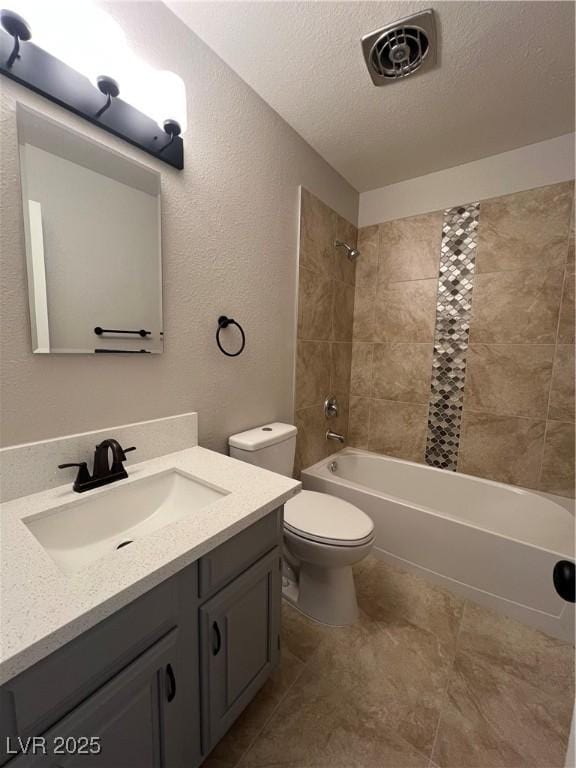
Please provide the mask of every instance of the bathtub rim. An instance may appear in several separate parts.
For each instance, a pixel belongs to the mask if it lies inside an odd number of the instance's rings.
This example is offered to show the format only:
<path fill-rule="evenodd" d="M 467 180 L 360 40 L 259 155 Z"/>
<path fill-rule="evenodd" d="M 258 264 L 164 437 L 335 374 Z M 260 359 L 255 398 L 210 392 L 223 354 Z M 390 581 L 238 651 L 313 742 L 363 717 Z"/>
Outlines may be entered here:
<path fill-rule="evenodd" d="M 504 533 L 449 515 L 443 514 L 436 510 L 391 494 L 385 494 L 360 483 L 340 478 L 327 470 L 328 464 L 339 457 L 352 454 L 363 455 L 392 462 L 396 464 L 407 464 L 422 470 L 426 470 L 436 473 L 447 474 L 445 470 L 405 459 L 350 446 L 345 447 L 310 466 L 300 471 L 302 475 L 309 474 L 333 482 L 338 485 L 351 487 L 376 498 L 383 498 L 398 504 L 411 507 L 427 514 L 481 531 L 485 533 L 503 537 L 518 544 L 532 547 L 549 554 L 574 560 L 576 556 L 576 544 L 573 536 L 565 550 L 559 551 Z M 521 496 L 534 495 L 560 508 L 565 514 L 569 515 L 574 519 L 572 512 L 564 506 L 543 495 L 537 491 L 476 476 L 458 472 L 458 476 L 477 482 L 512 491 Z"/>

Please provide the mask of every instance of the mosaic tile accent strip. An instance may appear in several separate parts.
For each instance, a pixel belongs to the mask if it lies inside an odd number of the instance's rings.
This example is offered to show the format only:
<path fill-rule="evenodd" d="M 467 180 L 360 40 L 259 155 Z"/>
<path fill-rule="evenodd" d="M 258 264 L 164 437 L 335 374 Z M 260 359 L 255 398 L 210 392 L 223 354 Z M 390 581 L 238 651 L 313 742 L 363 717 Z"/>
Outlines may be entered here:
<path fill-rule="evenodd" d="M 436 323 L 425 460 L 428 465 L 456 472 L 458 454 L 466 368 L 477 235 L 480 207 L 478 202 L 445 210 L 444 214 L 436 314 Z"/>

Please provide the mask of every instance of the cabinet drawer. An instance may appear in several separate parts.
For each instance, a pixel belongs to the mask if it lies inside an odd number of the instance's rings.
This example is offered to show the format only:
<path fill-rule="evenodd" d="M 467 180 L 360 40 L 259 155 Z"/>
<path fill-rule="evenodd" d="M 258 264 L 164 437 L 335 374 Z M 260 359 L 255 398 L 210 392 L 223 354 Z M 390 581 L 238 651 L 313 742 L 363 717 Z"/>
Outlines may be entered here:
<path fill-rule="evenodd" d="M 187 595 L 197 595 L 197 568 L 195 563 L 177 577 L 166 581 L 106 619 L 5 684 L 0 690 L 0 734 L 26 737 L 42 733 L 148 648 L 157 640 L 178 624 L 181 585 L 178 580 L 185 583 Z M 4 744 L 0 744 L 0 766 L 6 761 Z"/>
<path fill-rule="evenodd" d="M 283 508 L 279 508 L 203 557 L 199 562 L 199 596 L 205 599 L 220 589 L 245 570 L 268 551 L 281 544 L 282 534 Z"/>

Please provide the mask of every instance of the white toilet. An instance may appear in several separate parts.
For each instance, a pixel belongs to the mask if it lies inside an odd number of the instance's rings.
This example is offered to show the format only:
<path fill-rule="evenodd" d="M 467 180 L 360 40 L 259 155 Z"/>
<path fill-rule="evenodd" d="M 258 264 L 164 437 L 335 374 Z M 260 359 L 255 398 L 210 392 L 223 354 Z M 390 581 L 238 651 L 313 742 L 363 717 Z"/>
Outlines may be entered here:
<path fill-rule="evenodd" d="M 371 519 L 362 511 L 348 502 L 327 494 L 303 491 L 285 504 L 284 515 L 285 568 L 283 582 L 283 595 L 305 614 L 322 623 L 339 626 L 353 623 L 358 615 L 358 611 L 355 588 L 351 566 L 360 561 L 370 552 L 374 542 L 374 527 Z M 294 460 L 297 429 L 290 424 L 272 423 L 229 437 L 230 456 L 287 476 L 291 476 Z"/>

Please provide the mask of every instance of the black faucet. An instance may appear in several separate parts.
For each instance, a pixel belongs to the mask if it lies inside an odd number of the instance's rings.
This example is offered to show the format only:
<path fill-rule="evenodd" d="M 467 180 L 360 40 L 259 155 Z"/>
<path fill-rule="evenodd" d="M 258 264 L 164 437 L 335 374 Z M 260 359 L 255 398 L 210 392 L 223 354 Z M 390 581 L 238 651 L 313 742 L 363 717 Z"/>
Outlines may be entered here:
<path fill-rule="evenodd" d="M 78 467 L 78 473 L 72 489 L 80 493 L 129 477 L 122 463 L 126 460 L 126 453 L 137 449 L 133 447 L 123 449 L 117 440 L 109 438 L 97 445 L 95 449 L 93 475 L 90 475 L 86 462 L 74 463 L 69 463 L 58 465 L 59 469 Z M 110 465 L 110 451 L 112 455 L 112 462 Z"/>

